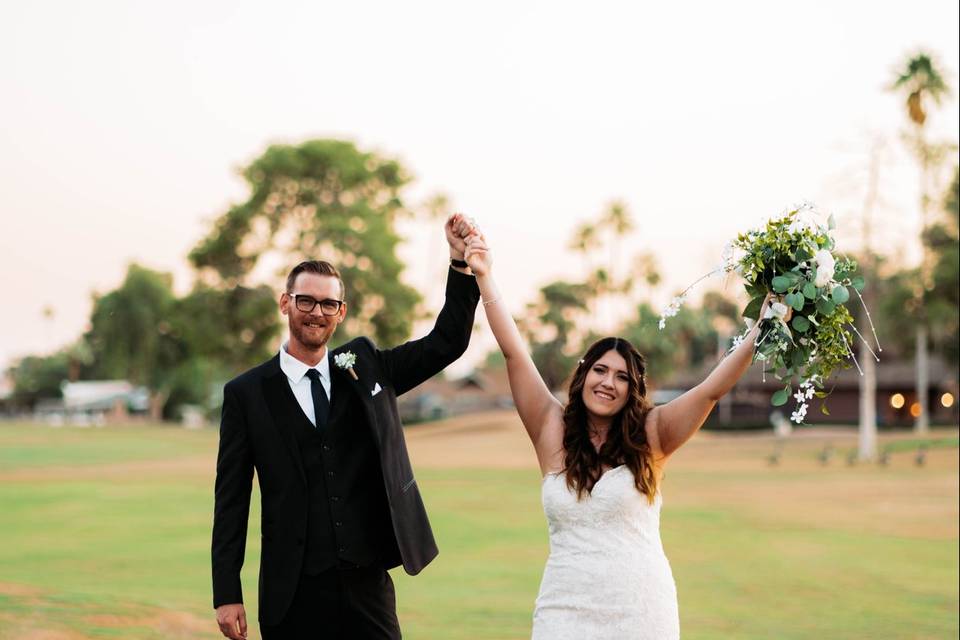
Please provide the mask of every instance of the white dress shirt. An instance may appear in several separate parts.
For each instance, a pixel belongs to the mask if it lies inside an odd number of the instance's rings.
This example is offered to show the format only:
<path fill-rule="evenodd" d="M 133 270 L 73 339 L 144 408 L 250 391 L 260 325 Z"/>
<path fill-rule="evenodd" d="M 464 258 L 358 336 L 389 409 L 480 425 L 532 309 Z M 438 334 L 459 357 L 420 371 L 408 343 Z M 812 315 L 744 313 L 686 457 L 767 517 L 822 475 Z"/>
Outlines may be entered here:
<path fill-rule="evenodd" d="M 322 358 L 315 366 L 311 367 L 291 355 L 287 351 L 287 343 L 283 342 L 279 353 L 280 367 L 286 376 L 291 389 L 299 405 L 312 424 L 316 426 L 315 412 L 311 390 L 311 381 L 306 374 L 309 369 L 316 369 L 320 375 L 320 380 L 326 393 L 328 400 L 332 403 L 330 370 L 328 353 L 326 349 Z"/>

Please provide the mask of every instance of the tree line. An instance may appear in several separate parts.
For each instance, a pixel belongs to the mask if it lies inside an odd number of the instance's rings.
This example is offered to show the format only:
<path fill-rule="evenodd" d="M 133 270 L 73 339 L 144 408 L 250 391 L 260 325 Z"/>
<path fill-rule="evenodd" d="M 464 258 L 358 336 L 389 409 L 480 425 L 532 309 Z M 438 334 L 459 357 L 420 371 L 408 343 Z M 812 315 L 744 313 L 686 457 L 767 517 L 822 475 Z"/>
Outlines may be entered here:
<path fill-rule="evenodd" d="M 419 292 L 400 281 L 404 266 L 396 251 L 401 239 L 395 228 L 399 217 L 415 215 L 402 196 L 411 174 L 400 162 L 342 140 L 322 139 L 295 145 L 273 145 L 241 171 L 250 197 L 221 214 L 188 255 L 194 276 L 191 291 L 180 297 L 173 291 L 173 276 L 131 263 L 119 288 L 94 297 L 88 330 L 72 344 L 52 354 L 24 356 L 7 371 L 14 382 L 12 404 L 27 411 L 42 399 L 59 397 L 63 380 L 124 379 L 150 389 L 153 418 L 175 418 L 178 407 L 189 404 L 217 410 L 220 385 L 237 373 L 269 357 L 283 328 L 277 313 L 277 290 L 260 282 L 272 263 L 284 268 L 305 256 L 322 257 L 339 266 L 352 312 L 336 336 L 339 342 L 363 333 L 388 346 L 407 339 L 422 302 Z M 619 247 L 634 227 L 627 203 L 615 200 L 596 216 L 576 227 L 568 248 L 584 258 L 583 279 L 553 281 L 541 287 L 518 320 L 528 340 L 534 360 L 550 387 L 559 387 L 586 345 L 597 337 L 596 308 L 628 304 L 634 311 L 611 331 L 638 344 L 659 379 L 714 359 L 737 329 L 742 310 L 718 292 L 707 292 L 698 306 L 684 306 L 662 331 L 658 327 L 659 314 L 650 301 L 663 281 L 654 256 L 646 252 L 622 261 Z M 868 283 L 865 297 L 878 303 L 875 315 L 887 357 L 909 357 L 929 345 L 955 366 L 960 356 L 958 326 L 960 253 L 958 249 L 958 168 L 943 195 L 927 191 L 932 165 L 945 163 L 950 146 L 926 141 L 924 96 L 942 97 L 947 88 L 927 55 L 913 57 L 893 87 L 907 92 L 907 114 L 915 126 L 912 143 L 922 166 L 923 262 L 909 269 L 890 256 L 867 254 L 856 256 Z M 444 197 L 434 197 L 426 206 L 425 216 L 436 219 L 449 204 Z M 924 328 L 923 341 L 912 338 L 918 327 Z M 486 365 L 496 365 L 497 353 L 491 354 Z M 273 281 L 280 282 L 283 274 L 275 271 Z M 618 274 L 618 264 L 632 265 Z"/>

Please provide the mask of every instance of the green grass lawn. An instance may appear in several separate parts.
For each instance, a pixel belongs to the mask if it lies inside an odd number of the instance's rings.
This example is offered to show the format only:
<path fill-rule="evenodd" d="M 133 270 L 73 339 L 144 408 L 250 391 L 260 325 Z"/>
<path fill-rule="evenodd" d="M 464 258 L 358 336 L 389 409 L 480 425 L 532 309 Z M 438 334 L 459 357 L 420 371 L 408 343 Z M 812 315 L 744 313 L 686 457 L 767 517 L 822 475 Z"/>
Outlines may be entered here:
<path fill-rule="evenodd" d="M 729 445 L 702 442 L 692 456 L 667 473 L 662 537 L 678 583 L 684 639 L 733 638 L 956 638 L 958 634 L 958 541 L 954 524 L 957 507 L 956 446 L 931 448 L 928 467 L 818 468 L 813 460 L 775 470 L 749 461 L 762 459 L 762 444 L 740 463 L 716 467 L 711 453 Z M 56 429 L 0 423 L 0 638 L 219 638 L 210 603 L 209 545 L 216 432 L 159 428 Z M 401 620 L 407 639 L 499 639 L 528 637 L 532 609 L 547 551 L 546 527 L 540 505 L 538 472 L 525 469 L 439 469 L 420 466 L 418 477 L 442 553 L 420 576 L 412 578 L 394 570 Z M 252 513 L 244 581 L 249 614 L 255 618 L 260 513 Z M 864 490 L 876 492 L 869 505 L 863 505 Z"/>

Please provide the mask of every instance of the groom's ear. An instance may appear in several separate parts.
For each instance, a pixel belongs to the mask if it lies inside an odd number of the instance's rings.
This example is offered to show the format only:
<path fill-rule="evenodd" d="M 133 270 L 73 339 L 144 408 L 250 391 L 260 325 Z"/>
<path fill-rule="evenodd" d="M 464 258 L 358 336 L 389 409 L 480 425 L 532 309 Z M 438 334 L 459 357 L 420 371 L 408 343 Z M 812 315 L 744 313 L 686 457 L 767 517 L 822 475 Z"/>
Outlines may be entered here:
<path fill-rule="evenodd" d="M 284 315 L 288 315 L 289 311 L 290 296 L 287 292 L 282 293 L 280 298 L 279 303 L 280 312 Z"/>
<path fill-rule="evenodd" d="M 339 318 L 338 322 L 342 322 L 345 318 L 347 314 L 347 308 L 348 306 L 346 302 L 343 302 L 340 309 L 338 313 Z"/>

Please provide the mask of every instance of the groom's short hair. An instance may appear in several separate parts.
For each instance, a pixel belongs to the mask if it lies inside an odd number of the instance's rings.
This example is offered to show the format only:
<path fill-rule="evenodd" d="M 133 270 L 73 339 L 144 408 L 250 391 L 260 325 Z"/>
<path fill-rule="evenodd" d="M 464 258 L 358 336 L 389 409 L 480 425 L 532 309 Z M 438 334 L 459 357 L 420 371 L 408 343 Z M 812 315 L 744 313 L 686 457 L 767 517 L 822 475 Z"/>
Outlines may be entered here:
<path fill-rule="evenodd" d="M 338 280 L 341 291 L 341 300 L 345 298 L 345 287 L 341 276 L 337 268 L 330 263 L 322 260 L 308 260 L 300 263 L 291 270 L 286 281 L 286 291 L 288 294 L 293 292 L 293 288 L 298 275 L 304 272 L 327 276 L 334 277 Z"/>

